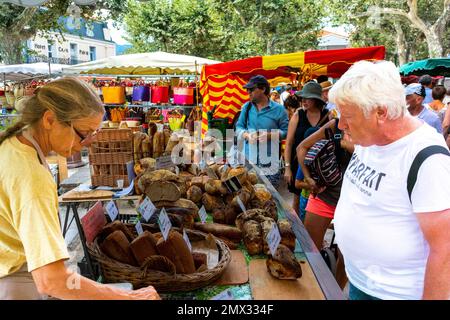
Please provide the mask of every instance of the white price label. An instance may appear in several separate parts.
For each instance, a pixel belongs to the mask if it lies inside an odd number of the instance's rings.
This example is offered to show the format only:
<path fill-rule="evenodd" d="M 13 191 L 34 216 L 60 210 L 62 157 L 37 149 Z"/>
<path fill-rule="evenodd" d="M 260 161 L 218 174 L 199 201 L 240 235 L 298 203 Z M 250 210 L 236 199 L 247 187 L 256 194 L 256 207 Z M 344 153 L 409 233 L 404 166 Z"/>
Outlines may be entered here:
<path fill-rule="evenodd" d="M 149 220 L 156 210 L 156 208 L 152 202 L 147 196 L 137 209 L 138 211 L 146 221 L 150 221 Z"/>
<path fill-rule="evenodd" d="M 274 223 L 266 238 L 269 248 L 271 252 L 272 256 L 274 256 L 279 245 L 281 241 L 281 236 L 278 227 L 276 223 Z"/>
<path fill-rule="evenodd" d="M 207 218 L 207 213 L 205 208 L 204 205 L 203 205 L 199 211 L 199 215 L 202 223 L 205 223 Z"/>
<path fill-rule="evenodd" d="M 169 232 L 172 227 L 172 225 L 169 218 L 167 213 L 165 209 L 163 208 L 160 213 L 158 219 L 158 224 L 159 226 L 165 241 L 167 241 L 168 236 Z"/>
<path fill-rule="evenodd" d="M 111 221 L 115 221 L 119 213 L 117 208 L 114 202 L 113 201 L 109 201 L 106 205 L 105 208 L 107 213 L 111 220 Z"/>
<path fill-rule="evenodd" d="M 234 300 L 234 297 L 232 293 L 228 288 L 227 290 L 223 291 L 217 295 L 211 298 L 211 300 Z"/>
<path fill-rule="evenodd" d="M 140 221 L 138 221 L 135 226 L 135 228 L 137 232 L 138 236 L 142 234 L 143 233 L 143 229 L 142 225 Z"/>
<path fill-rule="evenodd" d="M 185 230 L 183 230 L 183 237 L 190 251 L 192 252 L 192 246 L 187 234 Z"/>
<path fill-rule="evenodd" d="M 239 195 L 237 197 L 237 201 L 243 213 L 244 211 L 245 213 L 246 209 L 245 206 L 242 201 Z"/>

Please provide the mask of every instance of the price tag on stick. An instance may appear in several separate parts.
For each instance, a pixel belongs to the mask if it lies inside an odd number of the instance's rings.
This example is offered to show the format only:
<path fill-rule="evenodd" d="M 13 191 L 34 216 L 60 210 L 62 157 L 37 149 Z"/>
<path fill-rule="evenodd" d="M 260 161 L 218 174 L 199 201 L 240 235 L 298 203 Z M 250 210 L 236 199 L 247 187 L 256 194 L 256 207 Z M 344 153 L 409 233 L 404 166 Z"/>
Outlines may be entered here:
<path fill-rule="evenodd" d="M 183 237 L 190 251 L 192 252 L 192 246 L 189 239 L 187 234 L 185 230 L 183 230 Z"/>
<path fill-rule="evenodd" d="M 281 236 L 278 227 L 276 223 L 273 223 L 272 227 L 268 234 L 266 239 L 270 250 L 272 255 L 273 256 L 274 256 L 279 245 L 281 241 Z"/>
<path fill-rule="evenodd" d="M 140 221 L 138 221 L 135 226 L 138 236 L 142 234 L 143 233 L 143 229 L 142 225 Z"/>
<path fill-rule="evenodd" d="M 239 205 L 242 211 L 243 212 L 247 211 L 246 210 L 245 206 L 242 201 L 239 195 L 237 197 L 238 206 Z"/>
<path fill-rule="evenodd" d="M 170 229 L 172 228 L 172 225 L 165 209 L 163 208 L 160 213 L 158 219 L 158 224 L 162 233 L 164 240 L 167 241 Z"/>
<path fill-rule="evenodd" d="M 148 223 L 149 220 L 156 210 L 156 208 L 152 202 L 147 196 L 142 203 L 139 206 L 137 210 Z"/>
<path fill-rule="evenodd" d="M 106 211 L 111 220 L 111 221 L 115 221 L 118 216 L 119 213 L 117 208 L 114 202 L 112 201 L 110 201 L 106 204 L 105 209 Z"/>
<path fill-rule="evenodd" d="M 203 204 L 202 206 L 198 213 L 199 213 L 200 218 L 202 223 L 205 223 L 207 218 L 207 215 L 206 210 Z"/>

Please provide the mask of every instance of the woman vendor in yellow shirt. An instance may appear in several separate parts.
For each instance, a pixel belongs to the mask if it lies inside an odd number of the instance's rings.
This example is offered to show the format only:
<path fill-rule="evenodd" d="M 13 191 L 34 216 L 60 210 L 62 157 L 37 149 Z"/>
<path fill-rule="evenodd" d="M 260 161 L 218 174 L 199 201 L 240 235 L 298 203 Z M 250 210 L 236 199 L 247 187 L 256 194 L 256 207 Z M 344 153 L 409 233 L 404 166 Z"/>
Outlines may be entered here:
<path fill-rule="evenodd" d="M 60 299 L 160 299 L 153 286 L 134 291 L 128 291 L 110 287 L 80 276 L 79 285 L 74 289 L 69 280 L 73 275 L 65 266 L 64 261 L 69 257 L 59 224 L 57 190 L 45 158 L 52 150 L 63 157 L 68 157 L 90 143 L 101 122 L 104 111 L 100 98 L 84 82 L 75 78 L 63 78 L 49 83 L 36 91 L 33 96 L 23 98 L 19 103 L 22 113 L 19 121 L 0 135 L 0 299 L 40 299 L 50 296 Z"/>

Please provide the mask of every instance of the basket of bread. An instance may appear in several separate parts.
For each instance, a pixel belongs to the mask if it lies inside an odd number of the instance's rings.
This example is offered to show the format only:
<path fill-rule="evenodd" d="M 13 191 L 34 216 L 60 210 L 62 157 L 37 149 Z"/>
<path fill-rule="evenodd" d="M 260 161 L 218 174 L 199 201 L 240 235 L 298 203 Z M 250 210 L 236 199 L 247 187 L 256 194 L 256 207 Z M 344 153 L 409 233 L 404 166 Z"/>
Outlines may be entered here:
<path fill-rule="evenodd" d="M 155 287 L 159 292 L 176 292 L 189 291 L 204 287 L 216 281 L 221 276 L 231 260 L 230 250 L 224 242 L 210 235 L 194 230 L 184 229 L 189 239 L 191 245 L 191 249 L 183 236 L 182 228 L 174 228 L 170 231 L 166 240 L 158 230 L 155 224 L 142 224 L 143 232 L 138 236 L 133 225 L 122 223 L 118 220 L 105 226 L 93 243 L 88 246 L 90 254 L 98 261 L 105 281 L 109 283 L 122 282 L 132 283 L 135 289 L 151 285 Z"/>

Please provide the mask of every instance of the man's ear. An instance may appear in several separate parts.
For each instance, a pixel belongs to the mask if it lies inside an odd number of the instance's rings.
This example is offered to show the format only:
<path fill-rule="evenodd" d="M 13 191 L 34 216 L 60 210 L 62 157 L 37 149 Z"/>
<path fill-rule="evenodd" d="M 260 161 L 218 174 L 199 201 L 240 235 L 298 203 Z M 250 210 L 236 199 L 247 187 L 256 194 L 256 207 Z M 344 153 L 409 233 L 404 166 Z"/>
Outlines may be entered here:
<path fill-rule="evenodd" d="M 45 130 L 51 130 L 55 125 L 57 121 L 56 116 L 53 111 L 49 110 L 46 110 L 42 118 L 42 124 Z"/>
<path fill-rule="evenodd" d="M 380 106 L 376 108 L 376 113 L 377 121 L 382 122 L 386 121 L 388 117 L 388 112 L 387 107 L 383 106 Z"/>

